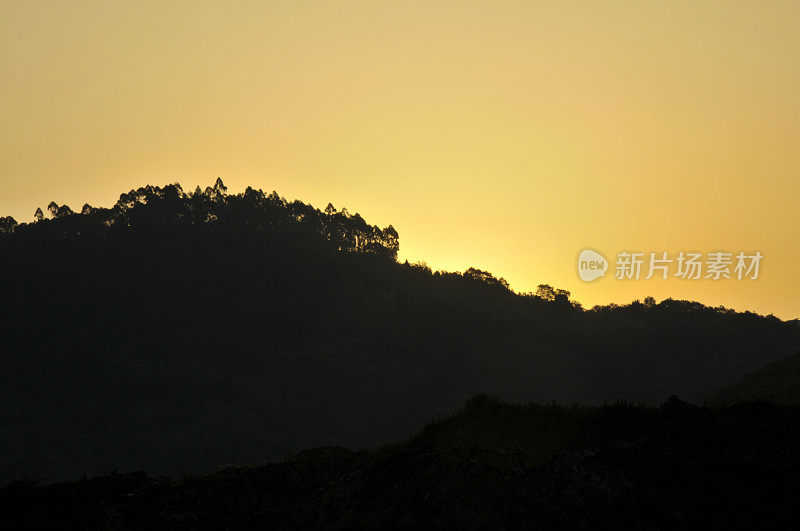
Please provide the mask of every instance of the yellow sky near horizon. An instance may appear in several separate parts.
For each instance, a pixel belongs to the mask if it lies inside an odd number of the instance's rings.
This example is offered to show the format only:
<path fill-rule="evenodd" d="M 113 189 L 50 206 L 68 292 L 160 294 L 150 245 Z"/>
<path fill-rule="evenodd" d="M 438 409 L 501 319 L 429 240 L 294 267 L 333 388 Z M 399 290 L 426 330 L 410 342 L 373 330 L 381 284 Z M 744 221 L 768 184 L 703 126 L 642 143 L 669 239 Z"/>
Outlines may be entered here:
<path fill-rule="evenodd" d="M 473 265 L 507 278 L 517 291 L 533 291 L 540 282 L 567 289 L 586 306 L 653 296 L 687 299 L 792 318 L 800 317 L 797 201 L 800 184 L 800 2 L 713 1 L 629 2 L 450 1 L 364 2 L 254 1 L 212 2 L 180 1 L 0 2 L 0 214 L 30 222 L 35 208 L 54 200 L 78 210 L 83 204 L 112 205 L 121 192 L 147 184 L 181 183 L 187 190 L 222 177 L 232 193 L 251 186 L 324 207 L 329 201 L 381 226 L 393 224 L 400 234 L 401 259 L 423 260 L 435 269 L 463 270 Z M 618 251 L 760 251 L 764 256 L 759 280 L 614 280 L 613 275 L 587 284 L 577 277 L 576 255 L 586 247 L 600 250 L 612 261 Z"/>

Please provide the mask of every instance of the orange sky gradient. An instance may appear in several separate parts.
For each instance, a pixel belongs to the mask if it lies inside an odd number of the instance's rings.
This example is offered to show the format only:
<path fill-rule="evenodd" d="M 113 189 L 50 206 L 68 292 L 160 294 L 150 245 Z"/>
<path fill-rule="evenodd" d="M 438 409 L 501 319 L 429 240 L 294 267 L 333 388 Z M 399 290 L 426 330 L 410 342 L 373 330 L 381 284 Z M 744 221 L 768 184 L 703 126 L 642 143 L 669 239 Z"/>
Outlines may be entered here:
<path fill-rule="evenodd" d="M 423 260 L 435 269 L 463 270 L 472 265 L 505 277 L 516 291 L 533 291 L 540 282 L 567 289 L 586 306 L 653 296 L 688 299 L 790 318 L 800 317 L 798 200 L 800 189 L 800 3 L 763 1 L 578 2 L 498 1 L 311 2 L 291 1 L 2 2 L 0 11 L 0 214 L 31 222 L 35 208 L 53 201 L 79 209 L 85 202 L 110 207 L 122 192 L 147 184 L 181 183 L 187 191 L 221 176 L 233 193 L 249 185 L 324 207 L 329 201 L 381 226 L 393 224 L 400 234 L 401 260 Z M 588 284 L 577 277 L 576 258 L 583 247 L 598 249 L 612 260 L 618 251 L 760 251 L 765 258 L 757 281 L 615 280 L 612 275 Z"/>

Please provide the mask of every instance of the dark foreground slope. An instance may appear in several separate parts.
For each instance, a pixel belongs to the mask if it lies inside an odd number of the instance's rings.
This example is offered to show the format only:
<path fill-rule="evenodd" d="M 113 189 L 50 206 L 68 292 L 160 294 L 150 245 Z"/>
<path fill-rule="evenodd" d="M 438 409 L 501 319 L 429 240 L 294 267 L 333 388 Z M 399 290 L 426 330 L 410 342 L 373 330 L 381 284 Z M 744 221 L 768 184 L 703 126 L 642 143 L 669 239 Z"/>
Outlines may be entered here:
<path fill-rule="evenodd" d="M 381 229 L 331 205 L 325 211 L 250 189 L 239 195 L 227 195 L 220 181 L 212 188 L 186 195 L 178 186 L 147 187 L 127 193 L 111 209 L 84 207 L 79 215 L 54 203 L 49 208 L 52 218 L 17 226 L 7 218 L 0 220 L 0 295 L 0 484 L 26 476 L 55 480 L 133 469 L 168 475 L 209 472 L 226 464 L 264 463 L 304 448 L 333 445 L 362 449 L 400 439 L 437 413 L 455 410 L 467 397 L 487 391 L 513 401 L 602 403 L 619 399 L 656 403 L 672 393 L 694 401 L 767 362 L 787 356 L 800 348 L 798 323 L 672 300 L 582 310 L 563 294 L 544 285 L 537 295 L 515 295 L 502 280 L 475 268 L 463 273 L 433 273 L 424 266 L 397 263 L 398 234 L 391 226 Z"/>
<path fill-rule="evenodd" d="M 62 528 L 202 529 L 207 528 L 399 528 L 590 529 L 604 528 L 789 529 L 798 522 L 800 483 L 800 407 L 750 403 L 715 411 L 694 406 L 673 398 L 658 408 L 617 405 L 595 408 L 505 404 L 485 396 L 473 398 L 458 415 L 431 424 L 407 442 L 375 450 L 355 452 L 335 447 L 303 452 L 287 460 L 257 468 L 229 468 L 205 477 L 175 481 L 152 479 L 143 474 L 120 474 L 42 487 L 19 483 L 0 490 L 1 520 L 8 524 Z"/>
<path fill-rule="evenodd" d="M 791 404 L 800 405 L 800 353 L 793 356 L 766 364 L 757 370 L 744 376 L 741 380 L 726 386 L 707 398 L 706 403 L 713 405 L 727 405 L 742 401 L 767 401 L 782 404 Z"/>

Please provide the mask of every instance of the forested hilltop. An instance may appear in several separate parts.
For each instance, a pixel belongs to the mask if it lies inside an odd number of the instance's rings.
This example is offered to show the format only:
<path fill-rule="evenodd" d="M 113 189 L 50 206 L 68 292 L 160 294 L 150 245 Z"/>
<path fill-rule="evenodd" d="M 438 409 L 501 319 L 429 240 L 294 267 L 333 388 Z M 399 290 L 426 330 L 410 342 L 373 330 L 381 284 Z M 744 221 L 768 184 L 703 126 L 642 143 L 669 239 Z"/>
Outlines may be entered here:
<path fill-rule="evenodd" d="M 100 208 L 85 204 L 78 215 L 68 206 L 52 202 L 46 207 L 53 219 L 46 218 L 41 208 L 37 208 L 34 215 L 36 222 L 21 225 L 12 217 L 0 217 L 0 233 L 14 233 L 19 238 L 58 236 L 65 238 L 84 238 L 102 235 L 114 235 L 129 231 L 142 232 L 201 226 L 230 229 L 236 232 L 270 232 L 278 230 L 293 230 L 298 236 L 303 234 L 321 236 L 342 251 L 361 252 L 396 258 L 399 245 L 397 231 L 390 226 L 383 229 L 369 225 L 358 214 L 350 215 L 345 208 L 339 213 L 330 203 L 324 212 L 300 201 L 288 202 L 274 191 L 268 195 L 261 190 L 255 190 L 249 187 L 241 194 L 229 195 L 221 178 L 217 178 L 214 186 L 186 194 L 178 183 L 161 187 L 149 185 L 123 194 L 112 208 Z"/>
<path fill-rule="evenodd" d="M 514 293 L 503 279 L 474 267 L 462 273 L 432 271 L 423 264 L 398 263 L 399 236 L 395 228 L 369 225 L 361 216 L 329 206 L 324 210 L 249 188 L 234 196 L 219 179 L 214 186 L 186 194 L 177 184 L 125 192 L 111 209 L 85 205 L 79 213 L 54 202 L 31 223 L 19 224 L 7 217 L 0 222 L 0 289 L 3 299 L 0 332 L 0 483 L 31 475 L 48 480 L 139 469 L 157 475 L 207 472 L 228 464 L 259 464 L 305 448 L 334 445 L 356 448 L 398 440 L 438 414 L 456 409 L 467 397 L 487 391 L 508 400 L 599 403 L 621 399 L 659 403 L 672 394 L 696 402 L 766 363 L 798 353 L 800 328 L 796 322 L 671 299 L 585 309 L 569 300 L 569 293 L 543 283 L 535 293 Z"/>

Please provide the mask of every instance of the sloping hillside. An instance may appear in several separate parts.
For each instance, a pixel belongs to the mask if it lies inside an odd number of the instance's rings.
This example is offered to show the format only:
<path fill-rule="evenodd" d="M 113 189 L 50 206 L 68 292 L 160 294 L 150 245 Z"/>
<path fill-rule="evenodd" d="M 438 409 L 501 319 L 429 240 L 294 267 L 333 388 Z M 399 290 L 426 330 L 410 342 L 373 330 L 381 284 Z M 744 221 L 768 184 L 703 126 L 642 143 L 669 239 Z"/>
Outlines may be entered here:
<path fill-rule="evenodd" d="M 26 476 L 57 480 L 118 470 L 174 475 L 212 471 L 226 464 L 264 463 L 304 448 L 333 445 L 361 448 L 395 441 L 439 413 L 454 410 L 468 397 L 485 391 L 513 401 L 601 403 L 621 399 L 654 403 L 673 393 L 693 402 L 764 364 L 800 349 L 800 328 L 797 323 L 676 300 L 584 309 L 568 300 L 568 293 L 543 285 L 536 294 L 515 294 L 502 279 L 474 267 L 463 273 L 433 272 L 425 266 L 396 262 L 399 234 L 390 226 L 382 229 L 330 204 L 324 211 L 255 190 L 229 196 L 220 180 L 213 187 L 187 194 L 178 186 L 146 187 L 123 194 L 111 209 L 85 205 L 78 214 L 63 205 L 50 204 L 50 217 L 21 226 L 6 218 L 0 235 L 2 314 L 0 330 L 0 483 Z"/>
<path fill-rule="evenodd" d="M 743 401 L 768 401 L 783 404 L 800 404 L 800 354 L 780 360 L 768 363 L 756 371 L 745 376 L 739 381 L 724 387 L 709 397 L 706 402 L 712 405 L 728 405 Z"/>
<path fill-rule="evenodd" d="M 800 486 L 800 456 L 795 442 L 800 435 L 800 408 L 762 404 L 743 405 L 716 411 L 690 405 L 673 397 L 657 408 L 619 404 L 600 408 L 505 404 L 485 395 L 471 399 L 457 415 L 434 422 L 406 442 L 359 453 L 335 447 L 302 452 L 281 462 L 255 468 L 229 468 L 207 476 L 170 481 L 139 474 L 121 474 L 43 487 L 21 482 L 0 491 L 0 499 L 7 504 L 0 521 L 15 526 L 147 529 L 292 528 L 431 528 L 554 529 L 739 528 L 790 529 L 800 516 L 796 495 Z"/>

